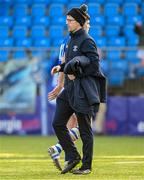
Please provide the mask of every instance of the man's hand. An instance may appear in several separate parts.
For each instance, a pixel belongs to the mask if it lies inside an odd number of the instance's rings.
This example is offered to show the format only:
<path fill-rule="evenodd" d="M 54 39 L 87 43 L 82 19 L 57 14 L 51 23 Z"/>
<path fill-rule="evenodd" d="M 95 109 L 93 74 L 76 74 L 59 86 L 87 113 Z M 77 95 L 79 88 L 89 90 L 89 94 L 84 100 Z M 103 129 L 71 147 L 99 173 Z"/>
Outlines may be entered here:
<path fill-rule="evenodd" d="M 76 77 L 73 75 L 69 75 L 68 73 L 68 77 L 70 80 L 74 80 Z"/>
<path fill-rule="evenodd" d="M 61 86 L 56 86 L 52 91 L 48 93 L 48 100 L 50 101 L 55 99 L 59 94 L 62 88 Z"/>
<path fill-rule="evenodd" d="M 57 73 L 58 73 L 61 68 L 60 65 L 56 65 L 58 66 L 54 66 L 51 71 L 51 75 L 53 75 Z"/>

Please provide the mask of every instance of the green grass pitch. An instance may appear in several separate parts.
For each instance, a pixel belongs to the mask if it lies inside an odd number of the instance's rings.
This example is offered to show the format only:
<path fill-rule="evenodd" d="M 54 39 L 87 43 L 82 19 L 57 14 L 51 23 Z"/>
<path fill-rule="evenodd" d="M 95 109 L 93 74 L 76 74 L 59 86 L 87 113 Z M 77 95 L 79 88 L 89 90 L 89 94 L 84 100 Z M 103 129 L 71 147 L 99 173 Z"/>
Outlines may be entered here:
<path fill-rule="evenodd" d="M 46 179 L 55 180 L 68 180 L 79 179 L 88 180 L 92 179 L 97 180 L 144 180 L 144 137 L 109 137 L 105 136 L 101 137 L 94 137 L 94 149 L 93 166 L 93 170 L 91 174 L 87 175 L 74 175 L 69 173 L 62 175 L 60 173 L 54 166 L 50 158 L 47 153 L 47 148 L 52 145 L 57 141 L 55 137 L 26 136 L 18 137 L 20 136 L 0 136 L 0 180 L 31 180 L 35 179 L 40 180 L 48 180 Z M 79 139 L 76 144 L 81 154 L 81 142 Z M 63 164 L 64 153 L 62 153 L 60 162 Z"/>

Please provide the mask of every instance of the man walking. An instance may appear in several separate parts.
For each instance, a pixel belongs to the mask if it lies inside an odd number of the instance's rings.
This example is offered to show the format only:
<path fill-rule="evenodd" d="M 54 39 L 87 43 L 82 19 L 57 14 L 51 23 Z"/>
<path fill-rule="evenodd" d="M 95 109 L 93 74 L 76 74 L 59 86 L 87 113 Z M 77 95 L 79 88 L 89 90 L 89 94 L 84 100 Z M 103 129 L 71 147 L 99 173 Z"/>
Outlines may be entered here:
<path fill-rule="evenodd" d="M 93 145 L 93 137 L 91 125 L 91 117 L 94 110 L 98 111 L 99 106 L 100 102 L 105 102 L 106 98 L 106 93 L 105 88 L 106 84 L 105 82 L 105 78 L 101 72 L 99 66 L 99 58 L 94 40 L 85 32 L 82 28 L 86 20 L 84 15 L 79 8 L 72 8 L 67 14 L 67 18 L 66 20 L 69 32 L 71 37 L 68 43 L 68 47 L 66 48 L 65 61 L 61 66 L 59 71 L 63 71 L 65 74 L 65 81 L 64 88 L 60 95 L 57 98 L 57 102 L 55 116 L 53 122 L 53 127 L 58 138 L 59 142 L 64 150 L 66 155 L 69 159 L 67 167 L 65 167 L 61 173 L 63 174 L 68 172 L 71 170 L 80 162 L 81 158 L 71 138 L 66 125 L 70 116 L 74 113 L 77 117 L 79 128 L 80 134 L 83 144 L 83 150 L 82 167 L 79 169 L 72 172 L 75 174 L 87 174 L 91 172 L 92 167 Z"/>

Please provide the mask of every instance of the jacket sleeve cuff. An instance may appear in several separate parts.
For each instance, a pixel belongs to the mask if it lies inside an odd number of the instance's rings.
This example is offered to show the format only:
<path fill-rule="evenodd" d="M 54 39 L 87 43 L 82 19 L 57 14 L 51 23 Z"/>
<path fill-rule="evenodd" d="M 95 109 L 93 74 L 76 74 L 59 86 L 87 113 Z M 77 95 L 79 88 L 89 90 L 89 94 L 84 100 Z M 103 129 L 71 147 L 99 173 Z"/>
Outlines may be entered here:
<path fill-rule="evenodd" d="M 60 64 L 60 68 L 61 67 L 59 71 L 59 72 L 63 72 L 64 71 L 65 63 L 61 63 L 63 64 Z"/>

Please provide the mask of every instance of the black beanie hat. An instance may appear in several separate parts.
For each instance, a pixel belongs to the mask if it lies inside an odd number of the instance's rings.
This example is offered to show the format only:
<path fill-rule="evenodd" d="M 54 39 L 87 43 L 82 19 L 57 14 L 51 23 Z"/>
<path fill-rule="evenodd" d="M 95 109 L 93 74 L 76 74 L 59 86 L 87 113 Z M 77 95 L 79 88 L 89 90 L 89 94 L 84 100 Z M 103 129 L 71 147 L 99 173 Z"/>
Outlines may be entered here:
<path fill-rule="evenodd" d="M 73 8 L 66 14 L 71 16 L 82 26 L 83 26 L 86 20 L 79 8 Z"/>
<path fill-rule="evenodd" d="M 88 13 L 87 14 L 88 8 L 89 7 L 85 4 L 82 4 L 80 7 L 81 14 L 82 13 L 85 17 L 86 19 L 90 20 L 90 17 Z"/>
<path fill-rule="evenodd" d="M 88 9 L 87 5 L 84 4 L 79 7 L 81 8 L 73 8 L 66 14 L 71 16 L 82 26 L 83 26 L 86 20 L 86 19 L 90 19 L 89 15 L 87 13 L 87 9 Z"/>

